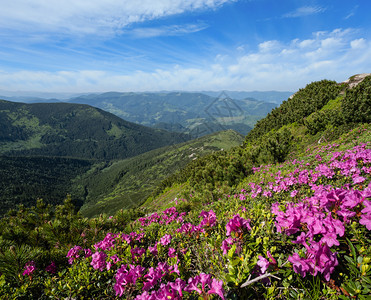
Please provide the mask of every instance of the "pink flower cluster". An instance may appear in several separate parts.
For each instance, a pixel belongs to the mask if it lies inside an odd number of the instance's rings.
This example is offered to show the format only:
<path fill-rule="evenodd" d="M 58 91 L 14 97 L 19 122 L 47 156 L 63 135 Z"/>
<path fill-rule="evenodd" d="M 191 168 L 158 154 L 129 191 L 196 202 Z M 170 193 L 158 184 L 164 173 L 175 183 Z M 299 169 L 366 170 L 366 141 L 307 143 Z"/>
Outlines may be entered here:
<path fill-rule="evenodd" d="M 139 242 L 144 238 L 145 234 L 144 232 L 139 233 L 135 232 L 131 232 L 130 234 L 123 234 L 123 232 L 120 236 L 119 234 L 115 235 L 115 237 L 120 238 L 121 238 L 121 241 L 125 241 L 128 243 L 126 244 L 132 245 L 137 241 Z"/>
<path fill-rule="evenodd" d="M 26 263 L 24 268 L 24 272 L 21 274 L 24 276 L 31 276 L 35 270 L 36 268 L 35 262 L 34 261 L 30 261 Z"/>
<path fill-rule="evenodd" d="M 331 251 L 330 247 L 340 245 L 338 238 L 344 236 L 345 232 L 345 224 L 349 223 L 351 218 L 356 217 L 358 210 L 362 213 L 360 223 L 363 224 L 370 230 L 370 201 L 365 199 L 371 196 L 371 183 L 370 186 L 363 191 L 342 189 L 335 189 L 328 191 L 325 189 L 317 189 L 312 197 L 303 199 L 300 203 L 288 203 L 281 209 L 279 203 L 272 204 L 272 213 L 276 215 L 276 227 L 278 232 L 283 232 L 289 235 L 300 233 L 293 242 L 294 243 L 303 245 L 305 250 L 305 258 L 301 258 L 298 253 L 294 253 L 288 260 L 293 263 L 294 271 L 304 276 L 308 273 L 315 275 L 319 272 L 323 274 L 324 278 L 328 281 L 330 276 L 338 262 L 335 254 Z"/>
<path fill-rule="evenodd" d="M 239 241 L 242 237 L 243 233 L 247 230 L 251 230 L 250 221 L 243 218 L 238 214 L 235 214 L 229 221 L 226 226 L 226 235 L 229 237 L 223 241 L 222 244 L 221 248 L 225 256 L 230 249 L 231 249 L 231 245 L 235 244 L 234 243 Z M 232 238 L 231 236 L 232 232 L 234 233 L 237 238 Z"/>
<path fill-rule="evenodd" d="M 247 220 L 239 216 L 241 215 L 237 214 L 236 213 L 229 221 L 226 226 L 226 235 L 229 236 L 230 236 L 233 231 L 237 236 L 241 236 L 245 230 L 251 230 L 250 223 L 249 225 L 250 220 Z"/>
<path fill-rule="evenodd" d="M 204 233 L 206 228 L 210 228 L 216 225 L 217 220 L 215 212 L 212 210 L 208 211 L 210 212 L 202 211 L 199 216 L 201 219 L 201 221 L 198 225 L 194 225 L 190 223 L 183 223 L 181 227 L 176 231 L 179 233 L 184 233 L 190 236 L 194 233 L 196 234 L 203 233 Z"/>
<path fill-rule="evenodd" d="M 83 248 L 81 246 L 75 245 L 75 246 L 71 248 L 68 252 L 66 257 L 70 259 L 68 259 L 69 264 L 71 264 L 75 261 L 74 260 L 80 257 L 80 252 Z"/>
<path fill-rule="evenodd" d="M 92 259 L 91 264 L 95 270 L 103 271 L 106 267 L 107 266 L 106 263 L 107 254 L 103 251 L 99 252 L 99 250 L 92 255 Z"/>
<path fill-rule="evenodd" d="M 182 223 L 183 223 L 183 218 L 187 213 L 184 212 L 180 213 L 177 212 L 176 207 L 172 207 L 167 209 L 160 214 L 156 213 L 151 214 L 150 216 L 146 217 L 139 218 L 138 221 L 140 222 L 141 226 L 146 227 L 153 223 L 165 224 L 169 224 L 173 222 Z"/>
<path fill-rule="evenodd" d="M 144 292 L 135 299 L 180 299 L 184 292 L 190 293 L 196 292 L 205 296 L 209 294 L 218 294 L 224 299 L 222 286 L 224 282 L 216 280 L 209 275 L 201 273 L 200 275 L 190 278 L 188 283 L 179 278 L 172 282 L 168 279 L 181 275 L 178 266 L 179 261 L 177 251 L 184 254 L 188 249 L 179 249 L 179 247 L 171 247 L 173 236 L 170 234 L 165 234 L 155 242 L 153 246 L 148 246 L 144 230 L 141 228 L 139 232 L 132 232 L 129 234 L 118 234 L 108 233 L 105 238 L 94 245 L 95 250 L 94 254 L 89 248 L 90 254 L 86 254 L 88 249 L 84 249 L 80 246 L 75 246 L 70 249 L 67 256 L 71 264 L 85 252 L 85 258 L 91 257 L 91 266 L 96 270 L 102 272 L 105 270 L 115 270 L 115 282 L 113 287 L 117 297 L 121 297 L 127 291 L 132 291 L 136 289 L 136 285 L 139 280 L 142 283 Z M 146 218 L 141 218 L 140 222 L 142 226 L 148 226 L 154 222 L 162 224 L 169 224 L 175 221 L 182 225 L 176 232 L 201 233 L 215 226 L 217 222 L 215 211 L 202 211 L 200 215 L 200 223 L 196 226 L 190 223 L 184 223 L 183 218 L 185 214 L 179 214 L 175 208 L 170 208 L 159 214 L 154 214 Z M 170 265 L 166 262 L 158 262 L 157 266 L 148 268 L 141 266 L 142 259 L 148 249 L 150 253 L 154 255 L 153 259 L 158 259 L 159 245 L 161 245 L 175 264 Z M 119 245 L 131 253 L 131 257 L 120 258 L 117 254 L 116 249 Z M 246 227 L 246 223 L 242 221 L 241 226 Z M 143 247 L 147 244 L 147 248 Z M 125 262 L 129 264 L 121 264 Z"/>
<path fill-rule="evenodd" d="M 75 246 L 71 248 L 68 252 L 66 257 L 70 259 L 68 259 L 69 264 L 73 264 L 74 260 L 75 260 L 80 257 L 80 256 L 83 250 L 84 254 L 84 257 L 87 258 L 93 255 L 91 249 L 84 249 L 80 246 L 76 245 Z"/>
<path fill-rule="evenodd" d="M 366 180 L 365 176 L 371 174 L 371 149 L 368 149 L 370 143 L 366 143 L 354 147 L 345 151 L 332 153 L 330 158 L 327 162 L 323 162 L 323 158 L 319 158 L 318 153 L 316 159 L 321 162 L 312 170 L 307 169 L 311 164 L 296 160 L 288 161 L 278 167 L 297 166 L 293 171 L 283 175 L 281 171 L 276 172 L 276 174 L 271 173 L 271 165 L 269 165 L 253 168 L 255 174 L 260 174 L 261 183 L 249 183 L 250 193 L 243 189 L 240 194 L 234 195 L 244 201 L 248 197 L 255 198 L 259 196 L 267 197 L 271 197 L 276 193 L 286 192 L 292 189 L 291 196 L 294 198 L 298 193 L 296 189 L 303 185 L 308 185 L 312 187 L 317 183 L 320 178 L 332 179 L 336 176 L 346 177 L 351 179 L 351 184 L 356 185 L 362 183 Z M 335 148 L 339 145 L 335 144 L 320 149 L 319 152 L 323 152 L 329 149 Z"/>
<path fill-rule="evenodd" d="M 119 234 L 116 234 L 108 233 L 103 240 L 99 242 L 94 245 L 95 249 L 98 250 L 100 249 L 104 251 L 106 250 L 110 250 L 110 249 L 114 248 L 115 244 L 115 241 L 118 235 Z"/>
<path fill-rule="evenodd" d="M 135 298 L 137 300 L 177 299 L 182 299 L 183 295 L 183 292 L 188 292 L 190 293 L 194 291 L 205 298 L 207 294 L 208 295 L 213 294 L 219 295 L 223 299 L 225 299 L 224 296 L 223 282 L 211 277 L 212 276 L 209 274 L 202 273 L 193 277 L 189 278 L 188 283 L 179 278 L 178 278 L 173 282 L 162 283 L 157 291 L 154 291 L 150 294 L 145 288 L 145 292 Z"/>
<path fill-rule="evenodd" d="M 114 285 L 114 289 L 116 294 L 116 296 L 122 296 L 125 290 L 125 288 L 129 285 L 135 285 L 138 278 L 140 278 L 143 276 L 145 269 L 144 267 L 131 265 L 127 266 L 128 265 L 122 265 L 117 271 L 115 276 L 116 282 Z"/>
<path fill-rule="evenodd" d="M 181 299 L 183 296 L 183 292 L 188 292 L 190 293 L 194 291 L 201 295 L 218 294 L 223 300 L 224 298 L 223 282 L 211 277 L 211 275 L 202 273 L 194 277 L 189 278 L 188 283 L 179 278 L 177 278 L 174 282 L 162 281 L 162 279 L 168 278 L 170 274 L 175 273 L 179 275 L 179 271 L 176 266 L 169 266 L 166 262 L 162 263 L 160 262 L 156 268 L 150 267 L 147 272 L 144 267 L 136 265 L 122 265 L 117 271 L 115 278 L 116 281 L 114 287 L 116 295 L 120 297 L 124 294 L 126 289 L 135 285 L 138 279 L 144 282 L 143 287 L 144 292 L 136 297 L 136 299 Z"/>
<path fill-rule="evenodd" d="M 273 257 L 269 251 L 267 251 L 267 255 L 269 259 L 269 260 L 261 256 L 258 257 L 258 261 L 257 264 L 260 268 L 260 274 L 265 274 L 265 273 L 271 265 L 272 266 L 277 266 L 277 262 L 276 261 Z"/>
<path fill-rule="evenodd" d="M 309 273 L 315 277 L 318 273 L 322 273 L 326 281 L 330 281 L 330 276 L 333 271 L 338 264 L 335 252 L 334 254 L 326 244 L 322 245 L 318 242 L 311 241 L 311 245 L 309 246 L 305 244 L 307 249 L 306 258 L 301 258 L 298 253 L 294 253 L 291 257 L 290 255 L 288 259 L 293 265 L 294 271 L 304 277 Z"/>
<path fill-rule="evenodd" d="M 208 211 L 210 212 L 203 211 L 201 212 L 199 217 L 203 219 L 202 220 L 200 224 L 200 226 L 204 228 L 207 227 L 211 227 L 215 226 L 217 220 L 215 212 L 212 210 Z"/>

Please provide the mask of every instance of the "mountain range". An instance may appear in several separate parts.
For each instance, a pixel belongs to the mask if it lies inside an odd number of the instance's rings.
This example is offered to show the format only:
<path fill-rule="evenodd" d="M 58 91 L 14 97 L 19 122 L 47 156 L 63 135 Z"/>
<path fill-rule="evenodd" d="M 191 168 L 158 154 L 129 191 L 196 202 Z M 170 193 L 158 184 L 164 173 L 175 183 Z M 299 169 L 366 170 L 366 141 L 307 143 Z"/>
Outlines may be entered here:
<path fill-rule="evenodd" d="M 268 108 L 261 102 L 249 99 L 233 100 L 224 92 L 216 98 L 198 93 L 162 93 L 153 94 L 111 93 L 81 96 L 70 100 L 70 103 L 18 103 L 0 100 L 0 144 L 3 209 L 11 208 L 12 202 L 30 204 L 38 197 L 45 197 L 48 203 L 57 203 L 66 193 L 72 193 L 74 201 L 86 215 L 93 216 L 100 212 L 112 213 L 123 207 L 134 207 L 145 200 L 159 183 L 163 189 L 175 182 L 182 185 L 186 179 L 195 189 L 207 190 L 216 185 L 232 186 L 245 176 L 251 162 L 258 164 L 284 160 L 290 151 L 301 151 L 302 146 L 317 138 L 318 133 L 322 134 L 321 139 L 330 139 L 352 126 L 353 122 L 360 122 L 367 119 L 368 112 L 367 101 L 358 105 L 353 104 L 358 94 L 352 97 L 353 90 L 347 88 L 348 83 L 338 84 L 332 81 L 320 81 L 300 90 L 258 122 L 245 139 L 245 148 L 238 148 L 227 157 L 217 154 L 222 150 L 240 145 L 243 140 L 242 136 L 233 131 L 209 135 L 205 134 L 222 129 L 230 122 L 238 125 L 245 117 L 243 108 L 249 107 L 250 116 L 262 114 Z M 73 103 L 86 101 L 94 105 L 111 107 L 138 122 L 144 117 L 143 123 L 152 121 L 153 128 L 162 125 L 168 129 L 179 127 L 179 131 L 185 131 L 182 122 L 194 121 L 193 128 L 197 128 L 196 132 L 187 129 L 188 134 L 178 133 L 147 127 L 124 120 L 113 114 L 89 105 Z M 193 163 L 180 173 L 175 175 L 189 162 Z M 205 136 L 199 140 L 188 141 L 196 136 Z M 214 155 L 205 160 L 201 157 L 208 154 Z M 118 110 L 123 106 L 127 111 Z M 224 174 L 220 178 L 214 174 Z"/>
<path fill-rule="evenodd" d="M 222 130 L 233 129 L 244 135 L 248 133 L 257 121 L 263 117 L 281 102 L 293 93 L 287 92 L 194 92 L 152 92 L 130 93 L 115 92 L 86 94 L 82 94 L 69 97 L 69 94 L 61 94 L 59 99 L 54 97 L 59 94 L 38 94 L 32 93 L 30 97 L 22 93 L 8 92 L 3 91 L 7 96 L 1 97 L 11 101 L 19 101 L 27 103 L 49 103 L 62 102 L 84 104 L 88 104 L 114 114 L 128 121 L 151 127 L 190 134 L 194 138 Z M 248 95 L 254 95 L 263 100 L 258 100 Z"/>
<path fill-rule="evenodd" d="M 152 128 L 126 121 L 113 114 L 85 104 L 63 103 L 35 103 L 29 104 L 0 100 L 0 188 L 1 214 L 19 204 L 31 205 L 40 197 L 50 204 L 59 204 L 66 195 L 70 194 L 75 204 L 82 209 L 85 215 L 92 216 L 100 211 L 113 213 L 116 209 L 139 205 L 157 184 L 190 161 L 206 154 L 239 145 L 243 142 L 243 136 L 231 130 L 204 136 L 202 138 L 190 141 L 191 135 Z"/>

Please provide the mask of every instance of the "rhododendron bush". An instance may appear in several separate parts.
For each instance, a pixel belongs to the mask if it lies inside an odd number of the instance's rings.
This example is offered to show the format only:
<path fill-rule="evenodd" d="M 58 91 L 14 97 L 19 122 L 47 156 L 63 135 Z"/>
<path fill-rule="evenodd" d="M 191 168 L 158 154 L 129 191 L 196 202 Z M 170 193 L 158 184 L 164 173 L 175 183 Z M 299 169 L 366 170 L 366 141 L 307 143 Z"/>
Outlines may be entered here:
<path fill-rule="evenodd" d="M 266 165 L 254 168 L 254 174 L 239 185 L 238 192 L 204 204 L 200 211 L 182 212 L 180 204 L 141 217 L 121 231 L 110 232 L 98 242 L 91 244 L 72 245 L 66 255 L 69 267 L 58 271 L 54 263 L 47 271 L 39 269 L 37 263 L 30 261 L 25 265 L 22 280 L 29 285 L 38 280 L 42 280 L 46 297 L 56 298 L 143 299 L 217 299 L 300 298 L 331 299 L 348 298 L 367 299 L 370 292 L 371 252 L 370 241 L 371 219 L 371 155 L 370 142 L 362 143 L 352 142 L 351 146 L 334 143 L 309 149 L 305 157 L 287 161 L 279 165 Z M 182 201 L 201 201 L 196 194 Z"/>

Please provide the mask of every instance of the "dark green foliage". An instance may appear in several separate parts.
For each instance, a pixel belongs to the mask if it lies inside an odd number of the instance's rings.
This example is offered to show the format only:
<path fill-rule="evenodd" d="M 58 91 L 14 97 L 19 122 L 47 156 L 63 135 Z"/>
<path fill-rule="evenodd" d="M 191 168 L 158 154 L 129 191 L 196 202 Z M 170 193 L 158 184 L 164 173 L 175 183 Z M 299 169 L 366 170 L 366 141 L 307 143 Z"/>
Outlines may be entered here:
<path fill-rule="evenodd" d="M 169 177 L 160 184 L 152 195 L 155 196 L 174 183 L 183 183 L 188 182 L 194 190 L 215 196 L 235 185 L 242 179 L 252 172 L 251 168 L 252 166 L 249 155 L 240 146 L 227 151 L 218 152 L 205 156 L 190 163 L 182 170 Z"/>
<path fill-rule="evenodd" d="M 293 139 L 293 137 L 291 133 L 286 127 L 283 131 L 274 133 L 272 136 L 267 139 L 266 143 L 262 144 L 270 154 L 272 157 L 272 161 L 275 162 L 284 162 L 291 149 L 291 143 Z"/>
<path fill-rule="evenodd" d="M 16 157 L 0 156 L 0 215 L 12 208 L 14 208 L 19 204 L 30 206 L 35 204 L 37 199 L 42 197 L 46 203 L 53 204 L 60 204 L 60 201 L 68 194 L 74 192 L 73 200 L 80 206 L 82 205 L 81 201 L 84 191 L 72 190 L 73 179 L 89 170 L 94 162 L 90 160 L 75 159 L 56 157 Z"/>
<path fill-rule="evenodd" d="M 346 122 L 363 123 L 367 123 L 371 122 L 371 76 L 367 76 L 362 82 L 355 87 L 347 91 L 345 96 L 342 102 L 343 115 Z"/>
<path fill-rule="evenodd" d="M 106 232 L 112 232 L 123 231 L 128 224 L 143 215 L 142 211 L 132 209 L 118 212 L 115 217 L 114 221 L 103 215 L 91 220 L 82 217 L 73 204 L 71 198 L 67 197 L 62 205 L 51 206 L 45 204 L 42 200 L 38 200 L 35 206 L 28 208 L 21 205 L 15 210 L 11 210 L 4 216 L 0 220 L 0 275 L 4 274 L 7 281 L 15 285 L 22 284 L 20 276 L 27 261 L 35 261 L 38 269 L 43 269 L 53 261 L 58 265 L 57 272 L 68 266 L 66 255 L 69 249 L 75 245 L 80 245 L 88 247 L 87 242 L 98 241 L 105 236 Z M 0 297 L 2 292 L 0 288 Z"/>
<path fill-rule="evenodd" d="M 253 142 L 272 130 L 273 129 L 278 129 L 285 125 L 296 122 L 299 124 L 303 124 L 305 118 L 322 108 L 328 101 L 337 97 L 342 88 L 335 81 L 323 80 L 318 82 L 314 82 L 308 85 L 303 89 L 299 90 L 292 98 L 285 101 L 277 108 L 273 109 L 264 119 L 258 121 L 254 129 L 246 136 L 246 142 Z"/>

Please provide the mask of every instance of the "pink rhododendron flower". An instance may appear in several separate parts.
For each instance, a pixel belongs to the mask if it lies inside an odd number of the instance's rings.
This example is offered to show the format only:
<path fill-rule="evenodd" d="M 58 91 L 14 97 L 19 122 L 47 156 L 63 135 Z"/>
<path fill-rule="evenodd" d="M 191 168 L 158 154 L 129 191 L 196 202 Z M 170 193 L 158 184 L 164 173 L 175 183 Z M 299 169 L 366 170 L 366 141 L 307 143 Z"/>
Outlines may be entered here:
<path fill-rule="evenodd" d="M 267 251 L 267 255 L 270 260 L 269 262 L 266 258 L 265 258 L 261 256 L 258 257 L 259 259 L 257 263 L 257 264 L 260 268 L 260 273 L 263 274 L 266 272 L 269 267 L 269 266 L 273 265 L 273 266 L 277 265 L 277 263 L 275 259 L 273 257 L 269 251 Z"/>
<path fill-rule="evenodd" d="M 257 264 L 260 268 L 261 273 L 264 274 L 268 268 L 270 264 L 268 260 L 265 258 L 259 255 L 258 257 L 258 261 Z"/>
<path fill-rule="evenodd" d="M 232 245 L 234 241 L 235 240 L 231 237 L 229 237 L 223 241 L 222 244 L 221 248 L 222 250 L 224 255 L 228 254 L 226 253 L 232 248 L 228 245 Z"/>
<path fill-rule="evenodd" d="M 70 259 L 68 259 L 69 264 L 72 264 L 74 260 L 80 257 L 80 251 L 83 249 L 81 248 L 83 247 L 75 245 L 77 246 L 72 247 L 68 252 L 66 257 Z"/>
<path fill-rule="evenodd" d="M 199 280 L 202 286 L 202 289 L 204 292 L 206 284 L 210 285 L 211 283 L 211 276 L 210 274 L 200 273 L 199 276 Z"/>
<path fill-rule="evenodd" d="M 156 255 L 158 254 L 157 243 L 157 241 L 154 246 L 149 246 L 148 249 L 152 255 Z"/>
<path fill-rule="evenodd" d="M 356 184 L 358 184 L 363 182 L 367 179 L 363 177 L 358 175 L 353 175 L 352 180 L 353 178 L 353 183 Z"/>
<path fill-rule="evenodd" d="M 168 254 L 170 258 L 177 256 L 176 255 L 176 250 L 173 248 L 169 248 Z"/>
<path fill-rule="evenodd" d="M 162 277 L 163 276 L 163 272 L 160 270 L 156 268 L 156 269 L 152 267 L 150 269 L 149 267 L 147 274 L 143 276 L 146 280 L 144 283 L 143 289 L 147 291 L 151 289 Z"/>
<path fill-rule="evenodd" d="M 166 234 L 168 235 L 164 235 L 160 240 L 160 244 L 164 246 L 165 246 L 169 244 L 170 244 L 172 237 L 170 234 Z"/>
<path fill-rule="evenodd" d="M 200 224 L 203 227 L 213 227 L 216 223 L 216 215 L 214 211 L 212 210 L 211 210 L 208 212 L 202 211 L 200 215 L 200 218 L 202 218 L 202 220 Z"/>
<path fill-rule="evenodd" d="M 92 256 L 92 260 L 90 264 L 92 265 L 94 269 L 101 271 L 103 271 L 106 267 L 106 261 L 107 255 L 106 253 L 102 251 L 103 252 L 95 252 Z"/>
<path fill-rule="evenodd" d="M 114 265 L 115 264 L 120 261 L 120 259 L 117 254 L 114 255 L 109 258 L 113 261 Z"/>
<path fill-rule="evenodd" d="M 223 282 L 222 280 L 218 281 L 217 279 L 213 278 L 211 283 L 211 287 L 209 291 L 206 293 L 211 294 L 216 294 L 220 296 L 223 300 L 225 299 L 224 296 L 225 291 L 224 290 L 222 286 L 223 286 Z"/>
<path fill-rule="evenodd" d="M 312 269 L 311 266 L 311 260 L 301 258 L 298 253 L 292 253 L 294 254 L 288 257 L 288 261 L 292 263 L 294 271 L 299 274 L 303 277 L 305 277 L 307 272 L 308 272 Z"/>
<path fill-rule="evenodd" d="M 115 243 L 115 239 L 117 235 L 110 233 L 108 233 L 105 238 L 101 241 L 95 244 L 94 246 L 96 250 L 100 250 L 99 249 L 103 250 L 103 251 L 112 249 L 114 247 Z"/>
<path fill-rule="evenodd" d="M 295 190 L 291 192 L 290 195 L 293 199 L 298 193 L 298 192 L 299 191 Z"/>
<path fill-rule="evenodd" d="M 123 265 L 118 269 L 116 274 L 115 276 L 116 282 L 114 286 L 114 290 L 115 290 L 117 296 L 121 297 L 124 292 L 127 285 L 135 285 L 138 278 L 142 277 L 144 273 L 145 269 L 144 267 L 131 265 L 129 266 L 129 270 L 127 270 L 127 265 Z"/>
<path fill-rule="evenodd" d="M 85 258 L 87 258 L 91 256 L 92 256 L 93 253 L 91 249 L 84 249 Z"/>
<path fill-rule="evenodd" d="M 239 214 L 235 214 L 232 219 L 227 223 L 226 228 L 227 229 L 226 234 L 228 236 L 230 236 L 232 232 L 234 232 L 240 235 L 242 234 L 245 229 L 251 230 L 251 228 L 249 222 L 251 220 L 247 220 L 243 218 L 241 218 Z"/>
<path fill-rule="evenodd" d="M 196 291 L 199 295 L 200 294 L 202 293 L 201 289 L 196 285 L 198 285 L 200 281 L 199 280 L 199 276 L 195 276 L 188 279 L 188 283 L 185 289 L 184 290 L 188 292 Z"/>
<path fill-rule="evenodd" d="M 182 292 L 186 285 L 186 281 L 185 283 L 182 279 L 178 278 L 174 281 L 176 282 L 171 282 L 169 283 L 171 288 L 176 291 L 178 292 L 180 297 L 184 297 L 183 296 Z"/>
<path fill-rule="evenodd" d="M 366 199 L 363 203 L 365 207 L 361 212 L 362 213 L 361 218 L 359 222 L 361 224 L 365 226 L 369 230 L 371 230 L 371 201 L 367 200 Z"/>
<path fill-rule="evenodd" d="M 24 268 L 24 272 L 21 274 L 24 276 L 28 276 L 26 275 L 30 276 L 32 275 L 36 268 L 35 263 L 34 261 L 30 261 L 26 263 Z"/>

